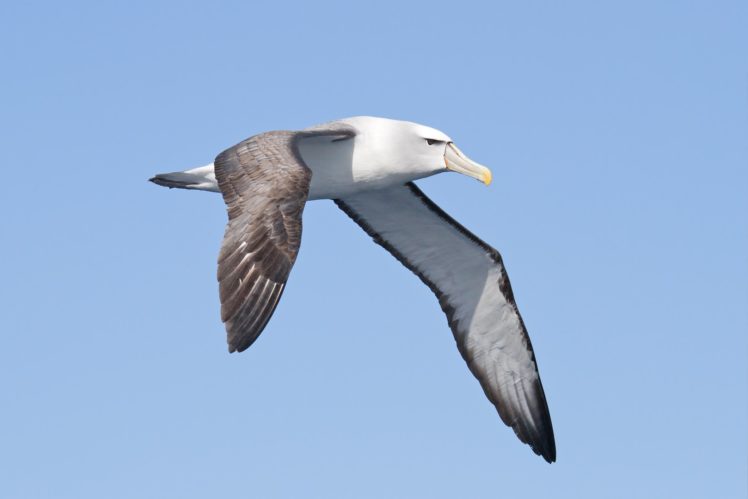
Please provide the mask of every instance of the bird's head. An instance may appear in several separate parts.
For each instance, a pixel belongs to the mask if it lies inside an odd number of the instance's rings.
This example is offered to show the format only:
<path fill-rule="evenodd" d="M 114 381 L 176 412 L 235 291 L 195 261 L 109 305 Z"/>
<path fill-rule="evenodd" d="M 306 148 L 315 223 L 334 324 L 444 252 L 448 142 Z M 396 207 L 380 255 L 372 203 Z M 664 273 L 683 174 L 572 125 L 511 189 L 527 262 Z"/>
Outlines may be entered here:
<path fill-rule="evenodd" d="M 420 178 L 447 171 L 453 171 L 472 177 L 488 185 L 492 179 L 491 170 L 473 161 L 463 154 L 446 134 L 433 128 L 411 122 L 364 116 L 341 120 L 357 128 L 358 132 L 356 138 L 357 149 L 361 151 L 362 157 L 358 159 L 372 167 L 383 171 L 397 169 L 397 173 L 409 174 L 414 179 Z"/>

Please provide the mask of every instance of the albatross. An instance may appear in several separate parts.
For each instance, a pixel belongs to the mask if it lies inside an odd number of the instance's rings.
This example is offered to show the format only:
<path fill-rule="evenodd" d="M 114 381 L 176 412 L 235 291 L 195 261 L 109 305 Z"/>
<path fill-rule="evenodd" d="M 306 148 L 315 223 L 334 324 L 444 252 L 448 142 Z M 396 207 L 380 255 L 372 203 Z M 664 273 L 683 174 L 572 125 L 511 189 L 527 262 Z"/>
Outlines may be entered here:
<path fill-rule="evenodd" d="M 364 116 L 338 120 L 298 131 L 273 131 L 257 134 L 220 153 L 210 165 L 183 171 L 157 175 L 149 180 L 164 187 L 220 192 L 227 207 L 228 221 L 218 259 L 219 296 L 230 352 L 244 352 L 258 337 L 275 311 L 300 248 L 303 210 L 308 200 L 330 199 L 374 240 L 422 280 L 435 294 L 452 330 L 459 351 L 505 424 L 513 429 L 518 438 L 549 463 L 557 458 L 550 415 L 530 339 L 516 302 L 500 253 L 449 216 L 417 187 L 413 181 L 451 170 L 490 184 L 492 171 L 466 157 L 446 134 L 433 128 L 411 122 Z"/>

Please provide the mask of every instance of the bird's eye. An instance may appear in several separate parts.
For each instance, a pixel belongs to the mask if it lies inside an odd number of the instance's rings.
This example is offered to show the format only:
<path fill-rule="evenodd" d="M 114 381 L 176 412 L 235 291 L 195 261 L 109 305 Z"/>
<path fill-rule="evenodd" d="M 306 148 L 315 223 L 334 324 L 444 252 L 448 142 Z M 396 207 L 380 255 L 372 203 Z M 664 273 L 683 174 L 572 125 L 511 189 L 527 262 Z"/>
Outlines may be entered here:
<path fill-rule="evenodd" d="M 433 139 L 425 139 L 428 145 L 440 144 L 444 142 L 439 140 Z"/>

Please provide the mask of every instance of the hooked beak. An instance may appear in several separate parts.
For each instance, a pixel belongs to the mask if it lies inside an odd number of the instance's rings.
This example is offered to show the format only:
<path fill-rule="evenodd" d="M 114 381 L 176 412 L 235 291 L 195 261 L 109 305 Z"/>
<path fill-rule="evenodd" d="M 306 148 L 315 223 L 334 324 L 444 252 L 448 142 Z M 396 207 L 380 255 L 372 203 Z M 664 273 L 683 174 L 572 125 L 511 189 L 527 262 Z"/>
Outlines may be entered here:
<path fill-rule="evenodd" d="M 486 185 L 490 184 L 492 180 L 492 174 L 489 169 L 473 161 L 466 156 L 450 141 L 447 145 L 444 158 L 447 169 L 453 171 L 472 177 L 482 182 Z"/>

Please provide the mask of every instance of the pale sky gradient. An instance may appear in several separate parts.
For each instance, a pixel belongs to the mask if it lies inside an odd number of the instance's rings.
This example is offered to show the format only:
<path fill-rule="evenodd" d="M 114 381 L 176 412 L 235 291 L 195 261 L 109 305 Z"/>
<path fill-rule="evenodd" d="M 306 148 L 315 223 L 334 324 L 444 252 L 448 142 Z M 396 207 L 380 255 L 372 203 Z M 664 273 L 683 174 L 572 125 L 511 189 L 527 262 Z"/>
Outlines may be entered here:
<path fill-rule="evenodd" d="M 2 165 L 0 291 L 0 498 L 245 498 L 745 498 L 748 493 L 748 63 L 747 2 L 351 2 L 4 2 L 0 8 Z M 226 217 L 219 195 L 161 189 L 146 181 L 152 174 L 208 164 L 217 153 L 252 134 L 272 129 L 294 129 L 359 113 L 406 119 L 442 129 L 472 158 L 493 168 L 494 184 L 488 188 L 459 175 L 445 174 L 418 183 L 443 208 L 502 253 L 537 354 L 557 437 L 558 463 L 548 466 L 506 428 L 464 365 L 439 306 L 430 291 L 327 200 L 307 205 L 301 253 L 280 306 L 261 338 L 245 353 L 228 355 L 219 314 L 215 264 Z"/>

